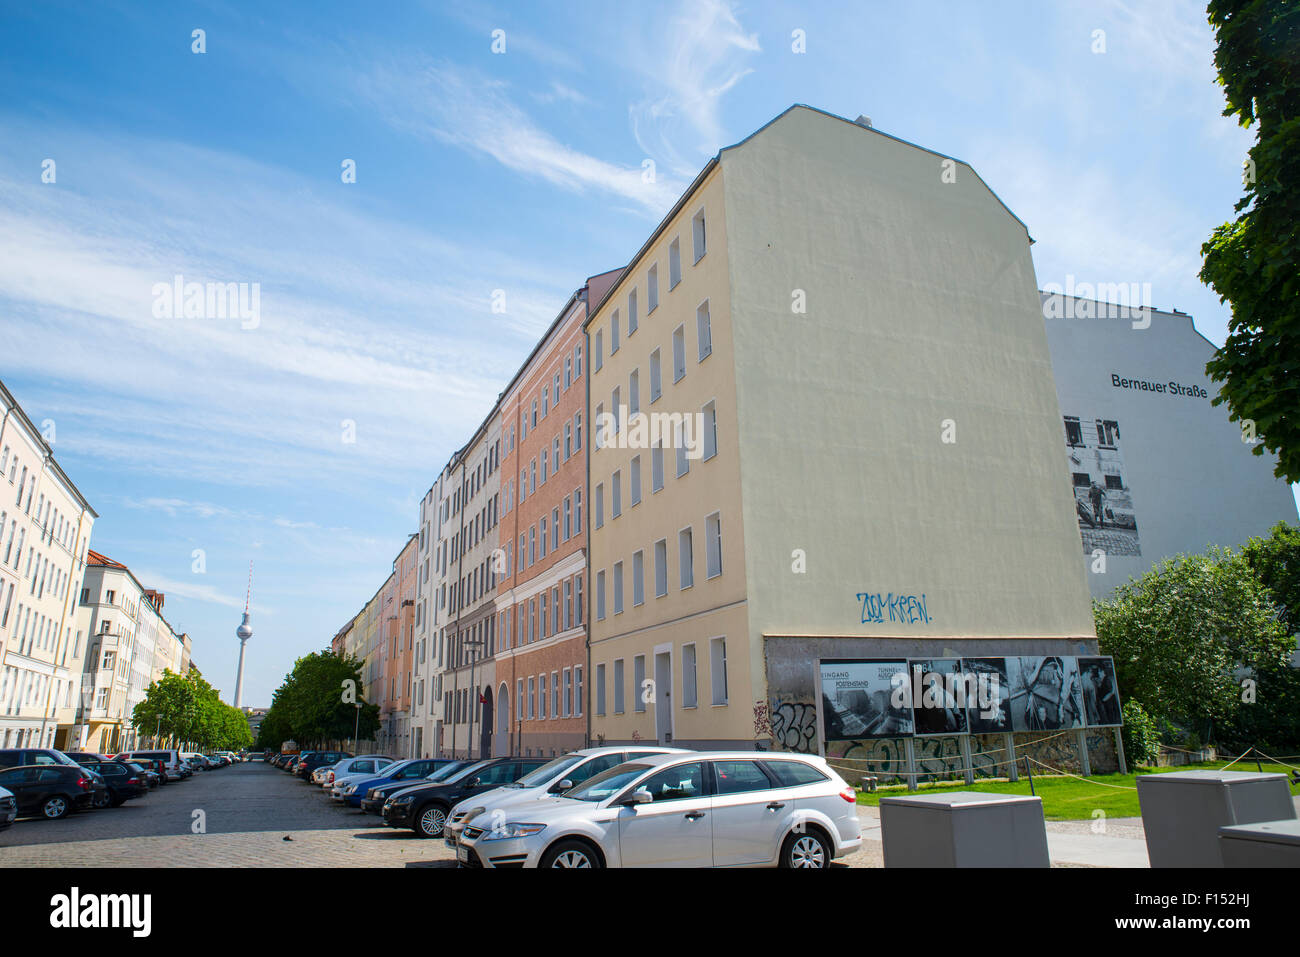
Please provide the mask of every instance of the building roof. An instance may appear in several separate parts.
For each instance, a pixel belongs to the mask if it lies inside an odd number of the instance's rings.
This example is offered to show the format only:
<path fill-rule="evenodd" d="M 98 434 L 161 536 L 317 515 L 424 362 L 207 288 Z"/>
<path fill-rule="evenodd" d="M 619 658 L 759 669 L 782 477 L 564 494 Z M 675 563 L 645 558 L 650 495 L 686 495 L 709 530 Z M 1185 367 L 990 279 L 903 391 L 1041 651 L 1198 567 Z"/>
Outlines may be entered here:
<path fill-rule="evenodd" d="M 87 565 L 95 565 L 111 567 L 129 571 L 128 567 L 92 549 L 88 549 L 86 561 Z M 142 592 L 147 590 L 141 588 Z"/>

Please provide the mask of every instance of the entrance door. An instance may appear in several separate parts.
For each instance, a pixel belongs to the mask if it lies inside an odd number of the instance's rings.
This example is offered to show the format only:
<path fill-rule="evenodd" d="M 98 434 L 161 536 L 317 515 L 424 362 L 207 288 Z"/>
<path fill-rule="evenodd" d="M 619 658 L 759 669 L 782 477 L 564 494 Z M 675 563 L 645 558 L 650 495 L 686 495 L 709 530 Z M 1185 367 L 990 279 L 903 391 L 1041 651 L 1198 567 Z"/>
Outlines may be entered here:
<path fill-rule="evenodd" d="M 672 678 L 671 651 L 664 651 L 655 653 L 655 709 L 657 742 L 662 745 L 670 743 L 672 738 L 672 702 L 671 698 Z"/>
<path fill-rule="evenodd" d="M 483 693 L 484 700 L 481 707 L 480 758 L 486 758 L 493 757 L 493 721 L 494 717 L 493 692 L 491 686 L 485 686 Z"/>

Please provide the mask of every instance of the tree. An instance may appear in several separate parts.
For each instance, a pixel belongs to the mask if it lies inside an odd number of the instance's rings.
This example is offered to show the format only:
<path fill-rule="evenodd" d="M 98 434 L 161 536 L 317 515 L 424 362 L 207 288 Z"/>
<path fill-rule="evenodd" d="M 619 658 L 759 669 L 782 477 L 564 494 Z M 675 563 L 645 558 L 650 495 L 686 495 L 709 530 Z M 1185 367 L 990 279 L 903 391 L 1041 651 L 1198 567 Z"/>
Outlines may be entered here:
<path fill-rule="evenodd" d="M 1273 603 L 1278 607 L 1283 624 L 1292 635 L 1300 633 L 1300 527 L 1281 522 L 1271 529 L 1269 538 L 1251 538 L 1242 549 L 1242 556 L 1271 594 Z"/>
<path fill-rule="evenodd" d="M 1222 386 L 1213 404 L 1227 403 L 1232 421 L 1253 421 L 1258 442 L 1252 452 L 1262 455 L 1265 448 L 1279 456 L 1275 474 L 1292 482 L 1300 481 L 1300 228 L 1300 68 L 1300 4 L 1261 0 L 1211 0 L 1207 11 L 1217 39 L 1215 62 L 1228 104 L 1223 112 L 1247 128 L 1258 121 L 1257 137 L 1246 165 L 1245 194 L 1235 207 L 1238 219 L 1218 226 L 1202 248 L 1204 263 L 1199 277 L 1233 307 L 1227 340 L 1207 365 L 1207 374 Z"/>
<path fill-rule="evenodd" d="M 293 669 L 273 696 L 272 705 L 262 724 L 259 740 L 264 747 L 275 747 L 291 737 L 301 745 L 315 746 L 324 742 L 345 740 L 354 737 L 354 728 L 361 739 L 372 737 L 379 728 L 378 706 L 363 701 L 362 663 L 354 657 L 336 655 L 330 650 L 313 653 L 297 660 Z"/>
<path fill-rule="evenodd" d="M 1233 551 L 1215 548 L 1205 555 L 1181 555 L 1165 560 L 1145 575 L 1119 587 L 1109 601 L 1093 603 L 1096 628 L 1101 651 L 1113 656 L 1122 697 L 1138 699 L 1154 718 L 1180 721 L 1198 727 L 1204 736 L 1212 735 L 1214 723 L 1229 716 L 1241 702 L 1240 668 L 1256 672 L 1281 668 L 1294 646 L 1264 585 L 1256 578 L 1247 562 Z"/>

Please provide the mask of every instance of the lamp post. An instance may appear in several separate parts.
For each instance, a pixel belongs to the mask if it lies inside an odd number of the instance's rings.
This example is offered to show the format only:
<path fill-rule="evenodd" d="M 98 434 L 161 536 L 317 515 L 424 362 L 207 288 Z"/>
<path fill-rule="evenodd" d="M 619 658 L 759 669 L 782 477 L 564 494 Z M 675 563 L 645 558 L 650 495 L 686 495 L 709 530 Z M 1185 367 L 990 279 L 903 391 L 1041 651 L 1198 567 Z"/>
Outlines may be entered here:
<path fill-rule="evenodd" d="M 354 737 L 353 742 L 353 747 L 354 753 L 357 749 L 357 739 L 359 728 L 359 717 L 362 706 L 359 701 L 355 703 Z"/>
<path fill-rule="evenodd" d="M 469 724 L 467 748 L 467 755 L 472 761 L 474 746 L 474 718 L 479 706 L 479 692 L 476 685 L 475 674 L 476 655 L 471 652 L 470 690 L 474 697 L 471 703 L 469 718 Z M 468 639 L 463 642 L 467 648 L 481 648 L 486 642 L 482 639 Z"/>

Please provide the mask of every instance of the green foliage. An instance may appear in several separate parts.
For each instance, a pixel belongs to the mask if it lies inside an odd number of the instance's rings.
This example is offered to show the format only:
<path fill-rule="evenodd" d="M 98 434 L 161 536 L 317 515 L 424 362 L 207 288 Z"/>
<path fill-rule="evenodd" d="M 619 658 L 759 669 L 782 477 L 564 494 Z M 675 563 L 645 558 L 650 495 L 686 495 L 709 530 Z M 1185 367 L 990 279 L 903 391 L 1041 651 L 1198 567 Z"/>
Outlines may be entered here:
<path fill-rule="evenodd" d="M 304 747 L 318 746 L 326 742 L 352 739 L 355 733 L 361 739 L 371 738 L 380 728 L 378 705 L 365 703 L 362 696 L 364 685 L 361 677 L 362 663 L 354 657 L 336 655 L 327 649 L 300 658 L 273 697 L 272 705 L 259 730 L 258 746 L 276 748 L 285 740 L 291 739 Z"/>
<path fill-rule="evenodd" d="M 1270 593 L 1284 626 L 1293 635 L 1300 633 L 1300 527 L 1279 522 L 1266 539 L 1253 538 L 1242 548 L 1242 556 Z"/>
<path fill-rule="evenodd" d="M 1282 668 L 1294 646 L 1265 587 L 1239 553 L 1215 548 L 1205 555 L 1181 555 L 1165 560 L 1145 575 L 1118 588 L 1110 600 L 1094 603 L 1094 615 L 1101 652 L 1113 656 L 1123 700 L 1137 699 L 1155 718 L 1177 721 L 1210 736 L 1215 723 L 1230 716 L 1240 703 L 1239 669 L 1243 667 L 1257 673 Z"/>
<path fill-rule="evenodd" d="M 1135 698 L 1124 701 L 1121 709 L 1123 724 L 1121 735 L 1126 759 L 1130 765 L 1154 765 L 1159 755 L 1160 735 L 1156 720 L 1148 713 Z"/>
<path fill-rule="evenodd" d="M 188 742 L 205 749 L 237 749 L 251 744 L 252 736 L 246 718 L 239 710 L 221 701 L 215 689 L 195 669 L 182 676 L 168 670 L 146 690 L 146 698 L 133 709 L 132 724 L 141 736 L 150 737 L 156 736 L 179 743 Z"/>
<path fill-rule="evenodd" d="M 1247 166 L 1245 196 L 1236 204 L 1237 220 L 1219 225 L 1202 248 L 1204 263 L 1199 277 L 1233 307 L 1227 341 L 1207 365 L 1207 374 L 1222 385 L 1214 405 L 1227 401 L 1232 421 L 1253 420 L 1259 441 L 1252 452 L 1262 455 L 1265 448 L 1278 455 L 1277 476 L 1300 482 L 1300 228 L 1300 32 L 1300 4 L 1263 0 L 1211 0 L 1207 12 L 1217 40 L 1215 62 L 1228 104 L 1223 115 L 1236 116 L 1242 126 L 1259 125 Z"/>

